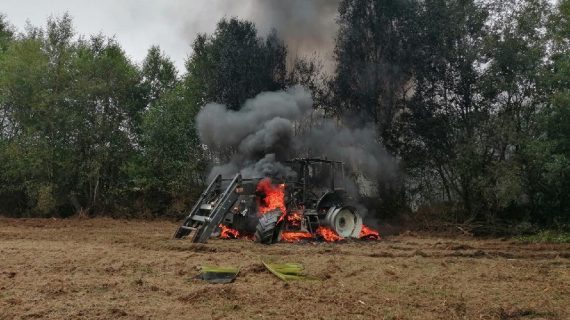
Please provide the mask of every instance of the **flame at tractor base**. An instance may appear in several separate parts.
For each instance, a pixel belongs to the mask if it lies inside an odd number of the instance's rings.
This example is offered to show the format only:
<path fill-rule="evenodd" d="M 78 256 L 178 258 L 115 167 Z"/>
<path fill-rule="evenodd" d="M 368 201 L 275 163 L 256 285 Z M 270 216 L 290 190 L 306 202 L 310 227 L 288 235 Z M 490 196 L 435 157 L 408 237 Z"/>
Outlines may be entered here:
<path fill-rule="evenodd" d="M 281 233 L 281 241 L 286 242 L 299 242 L 305 240 L 313 240 L 314 238 L 312 234 L 308 232 L 302 231 L 285 231 Z"/>
<path fill-rule="evenodd" d="M 349 240 L 339 235 L 332 229 L 324 226 L 320 226 L 316 231 L 316 237 L 309 232 L 301 231 L 288 231 L 282 232 L 281 237 L 281 242 L 287 242 L 291 243 L 298 242 L 315 241 L 334 242 Z M 364 225 L 359 237 L 359 240 L 380 240 L 381 238 L 377 231 L 367 226 Z"/>
<path fill-rule="evenodd" d="M 254 235 L 244 233 L 232 228 L 227 226 L 223 224 L 219 224 L 220 232 L 219 238 L 222 239 L 244 239 L 253 241 L 254 239 Z"/>
<path fill-rule="evenodd" d="M 322 226 L 320 226 L 316 231 L 318 235 L 322 237 L 325 241 L 329 242 L 333 242 L 345 239 L 339 235 L 333 230 L 330 228 Z"/>
<path fill-rule="evenodd" d="M 220 236 L 218 236 L 222 239 L 236 239 L 240 238 L 240 232 L 237 230 L 231 228 L 222 224 L 219 225 L 220 231 Z"/>
<path fill-rule="evenodd" d="M 365 225 L 363 225 L 362 229 L 359 236 L 360 239 L 375 240 L 381 240 L 381 236 L 380 236 L 379 232 Z"/>
<path fill-rule="evenodd" d="M 302 231 L 282 231 L 280 237 L 281 242 L 286 242 L 290 243 L 314 241 L 335 242 L 341 241 L 346 239 L 340 236 L 333 230 L 327 227 L 321 226 L 316 231 L 316 235 L 311 234 L 310 232 Z M 237 239 L 254 240 L 254 236 L 250 234 L 243 234 L 236 230 L 220 223 L 219 227 L 221 231 L 219 237 L 221 239 Z M 380 240 L 381 238 L 378 232 L 364 225 L 359 238 L 361 240 Z"/>

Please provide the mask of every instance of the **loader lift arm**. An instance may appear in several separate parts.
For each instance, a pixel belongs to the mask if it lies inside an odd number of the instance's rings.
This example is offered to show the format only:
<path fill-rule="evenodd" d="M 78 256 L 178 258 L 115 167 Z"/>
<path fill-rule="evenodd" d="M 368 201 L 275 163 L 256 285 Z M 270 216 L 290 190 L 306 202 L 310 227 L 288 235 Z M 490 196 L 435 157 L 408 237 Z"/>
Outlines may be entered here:
<path fill-rule="evenodd" d="M 238 198 L 237 188 L 241 185 L 242 179 L 241 173 L 236 175 L 227 186 L 222 193 L 222 178 L 220 174 L 214 179 L 202 194 L 188 215 L 175 233 L 174 238 L 178 239 L 190 236 L 193 243 L 205 243 L 224 217 L 236 202 Z"/>

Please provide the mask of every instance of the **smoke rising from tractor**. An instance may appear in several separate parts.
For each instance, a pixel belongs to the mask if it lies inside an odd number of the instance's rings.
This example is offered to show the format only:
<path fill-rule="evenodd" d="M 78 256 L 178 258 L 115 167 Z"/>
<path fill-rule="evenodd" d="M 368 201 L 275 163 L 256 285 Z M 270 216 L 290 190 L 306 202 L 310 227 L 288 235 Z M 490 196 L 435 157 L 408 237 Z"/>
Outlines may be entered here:
<path fill-rule="evenodd" d="M 310 94 L 301 87 L 293 87 L 286 91 L 260 93 L 255 98 L 247 100 L 239 111 L 233 111 L 222 105 L 213 103 L 208 104 L 198 113 L 196 121 L 199 134 L 202 142 L 207 148 L 218 156 L 220 161 L 229 160 L 224 164 L 215 166 L 210 173 L 210 178 L 218 174 L 228 176 L 241 172 L 245 175 L 252 177 L 272 176 L 277 177 L 285 177 L 290 173 L 287 167 L 282 164 L 290 155 L 294 155 L 299 140 L 295 138 L 294 129 L 294 121 L 300 120 L 309 113 L 312 106 L 312 99 Z"/>
<path fill-rule="evenodd" d="M 272 177 L 282 179 L 294 175 L 294 171 L 284 161 L 298 157 L 323 157 L 344 162 L 348 173 L 355 180 L 357 175 L 363 175 L 370 179 L 378 179 L 396 171 L 395 161 L 378 141 L 376 131 L 372 123 L 352 129 L 345 123 L 325 118 L 321 118 L 314 122 L 310 129 L 303 131 L 299 129 L 299 124 L 309 118 L 313 114 L 311 92 L 300 86 L 296 86 L 283 91 L 261 93 L 246 102 L 239 111 L 230 110 L 225 106 L 213 103 L 205 105 L 197 116 L 197 126 L 200 138 L 206 149 L 214 155 L 214 162 L 219 162 L 210 170 L 209 179 L 219 174 L 229 177 L 239 172 L 246 178 Z"/>
<path fill-rule="evenodd" d="M 334 38 L 338 27 L 335 21 L 340 0 L 290 0 L 286 1 L 280 0 L 251 0 L 252 4 L 247 16 L 256 23 L 262 33 L 266 33 L 274 28 L 287 45 L 292 56 L 308 56 L 319 52 L 326 68 L 330 68 L 334 63 L 332 56 L 334 45 Z"/>
<path fill-rule="evenodd" d="M 281 39 L 286 43 L 289 53 L 289 59 L 318 55 L 327 70 L 332 70 L 334 65 L 333 51 L 335 44 L 335 35 L 338 29 L 336 21 L 338 7 L 340 0 L 246 0 L 209 0 L 205 5 L 197 5 L 195 1 L 185 1 L 175 0 L 169 1 L 168 12 L 169 16 L 174 16 L 180 25 L 179 30 L 181 40 L 186 41 L 194 39 L 197 33 L 213 33 L 215 28 L 215 22 L 223 18 L 229 18 L 236 17 L 254 22 L 260 35 L 264 36 L 275 30 Z"/>

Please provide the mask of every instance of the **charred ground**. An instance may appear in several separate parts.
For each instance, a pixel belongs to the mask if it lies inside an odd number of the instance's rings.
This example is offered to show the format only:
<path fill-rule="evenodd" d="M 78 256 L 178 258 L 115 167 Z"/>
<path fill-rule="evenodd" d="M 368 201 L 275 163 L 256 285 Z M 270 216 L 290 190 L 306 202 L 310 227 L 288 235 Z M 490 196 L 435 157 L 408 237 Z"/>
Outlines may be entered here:
<path fill-rule="evenodd" d="M 570 317 L 570 244 L 526 244 L 506 239 L 483 240 L 408 234 L 388 237 L 379 242 L 365 242 L 259 245 L 246 240 L 213 240 L 203 246 L 170 239 L 175 223 L 98 219 L 84 220 L 0 219 L 0 319 L 59 318 L 110 318 L 143 319 L 151 318 L 234 319 L 258 318 L 263 319 L 285 318 L 312 319 L 510 319 L 566 319 Z M 303 263 L 308 273 L 322 279 L 318 281 L 283 283 L 264 270 L 260 262 L 261 257 Z M 242 268 L 236 283 L 226 285 L 211 285 L 192 279 L 199 265 L 236 265 Z"/>

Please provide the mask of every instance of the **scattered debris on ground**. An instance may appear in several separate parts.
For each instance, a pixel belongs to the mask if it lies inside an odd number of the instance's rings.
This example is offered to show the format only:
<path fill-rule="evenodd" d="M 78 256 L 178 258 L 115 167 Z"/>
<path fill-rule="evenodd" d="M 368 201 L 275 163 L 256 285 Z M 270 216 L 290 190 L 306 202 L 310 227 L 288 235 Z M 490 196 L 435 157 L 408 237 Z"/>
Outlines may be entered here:
<path fill-rule="evenodd" d="M 283 281 L 300 280 L 315 279 L 311 278 L 304 274 L 304 268 L 302 264 L 298 263 L 276 263 L 272 262 L 270 263 L 266 262 L 262 262 L 265 267 L 273 274 Z"/>
<path fill-rule="evenodd" d="M 211 283 L 224 284 L 233 282 L 236 278 L 239 273 L 240 269 L 236 267 L 229 267 L 207 266 L 200 267 L 200 273 L 196 277 L 197 279 L 206 281 Z"/>

